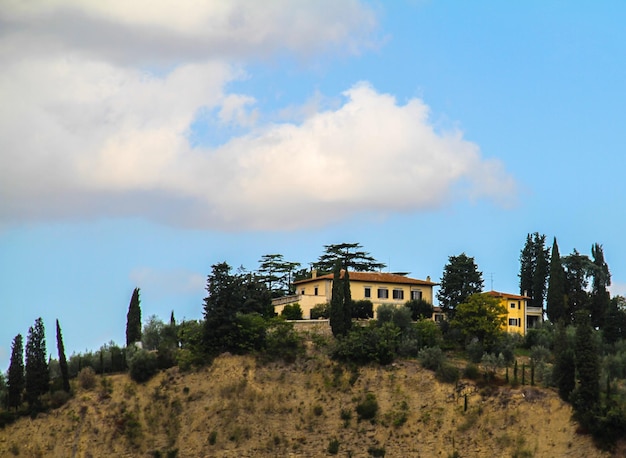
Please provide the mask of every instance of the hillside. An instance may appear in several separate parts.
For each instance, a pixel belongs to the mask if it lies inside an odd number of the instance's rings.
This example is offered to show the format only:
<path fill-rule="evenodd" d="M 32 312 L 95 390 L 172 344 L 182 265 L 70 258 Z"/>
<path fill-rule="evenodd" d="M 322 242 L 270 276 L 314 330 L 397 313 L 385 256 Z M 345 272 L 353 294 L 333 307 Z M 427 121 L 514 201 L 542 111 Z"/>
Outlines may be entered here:
<path fill-rule="evenodd" d="M 589 436 L 579 435 L 571 418 L 571 408 L 552 391 L 527 387 L 512 389 L 508 387 L 479 388 L 471 381 L 462 380 L 458 386 L 441 384 L 415 361 L 402 361 L 388 367 L 372 366 L 350 372 L 321 354 L 314 354 L 291 365 L 280 363 L 261 365 L 254 358 L 226 355 L 217 358 L 211 366 L 192 373 L 180 373 L 176 367 L 159 374 L 146 384 L 138 386 L 124 374 L 109 376 L 89 391 L 76 388 L 75 396 L 64 406 L 34 419 L 24 418 L 0 431 L 0 456 L 105 457 L 115 456 L 136 457 L 167 456 L 190 457 L 266 457 L 281 456 L 304 457 L 331 456 L 328 450 L 331 439 L 336 438 L 339 444 L 337 456 L 365 456 L 414 457 L 451 456 L 455 450 L 460 457 L 597 457 L 608 456 L 595 449 Z M 356 407 L 368 393 L 374 393 L 380 407 L 375 421 L 357 419 Z M 465 393 L 469 408 L 464 412 Z"/>

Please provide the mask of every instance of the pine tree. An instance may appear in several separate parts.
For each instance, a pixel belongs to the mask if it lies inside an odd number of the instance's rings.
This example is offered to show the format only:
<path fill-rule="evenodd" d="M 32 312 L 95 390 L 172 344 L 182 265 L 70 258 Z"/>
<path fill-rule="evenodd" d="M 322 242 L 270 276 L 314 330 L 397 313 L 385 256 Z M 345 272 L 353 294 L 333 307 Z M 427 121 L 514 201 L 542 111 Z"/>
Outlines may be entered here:
<path fill-rule="evenodd" d="M 481 293 L 483 286 L 482 272 L 478 271 L 473 257 L 468 257 L 464 252 L 458 256 L 450 256 L 448 264 L 444 268 L 443 275 L 441 279 L 439 292 L 437 294 L 438 299 L 444 313 L 446 313 L 448 320 L 452 320 L 457 306 L 466 301 L 472 294 Z"/>
<path fill-rule="evenodd" d="M 18 334 L 13 340 L 10 364 L 8 371 L 8 378 L 7 382 L 8 386 L 8 408 L 12 407 L 16 409 L 20 406 L 22 398 L 22 393 L 24 389 L 25 385 L 24 360 L 23 338 L 21 334 Z"/>
<path fill-rule="evenodd" d="M 69 393 L 70 391 L 69 372 L 64 347 L 60 325 L 58 318 L 56 321 L 56 331 L 57 345 L 59 361 L 59 366 L 61 373 L 63 390 Z"/>
<path fill-rule="evenodd" d="M 126 336 L 126 345 L 129 346 L 134 343 L 141 341 L 141 319 L 140 296 L 140 288 L 135 288 L 132 294 L 127 315 Z"/>
<path fill-rule="evenodd" d="M 340 243 L 342 244 L 325 245 L 325 253 L 319 257 L 313 267 L 321 272 L 329 272 L 333 271 L 336 261 L 341 261 L 341 268 L 358 272 L 382 270 L 386 265 L 377 261 L 367 252 L 361 250 L 362 246 L 357 243 Z"/>
<path fill-rule="evenodd" d="M 45 330 L 42 318 L 40 316 L 35 322 L 34 326 L 30 327 L 26 343 L 25 385 L 26 394 L 26 398 L 31 408 L 37 408 L 40 401 L 40 396 L 46 393 L 49 388 L 49 373 L 46 354 L 47 355 L 45 335 Z"/>
<path fill-rule="evenodd" d="M 548 284 L 546 311 L 549 320 L 554 323 L 567 319 L 566 306 L 565 273 L 563 268 L 556 238 L 554 238 L 550 259 L 550 272 Z"/>

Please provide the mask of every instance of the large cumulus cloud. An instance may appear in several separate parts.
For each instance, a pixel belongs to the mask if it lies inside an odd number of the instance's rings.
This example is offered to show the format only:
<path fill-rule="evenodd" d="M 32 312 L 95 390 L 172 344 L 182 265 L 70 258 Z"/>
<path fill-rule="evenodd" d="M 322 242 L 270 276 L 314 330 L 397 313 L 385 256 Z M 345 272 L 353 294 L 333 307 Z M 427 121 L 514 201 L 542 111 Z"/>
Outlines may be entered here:
<path fill-rule="evenodd" d="M 461 197 L 488 197 L 505 204 L 514 194 L 514 182 L 498 161 L 482 159 L 478 146 L 464 139 L 460 132 L 439 132 L 430 124 L 428 107 L 418 98 L 401 104 L 390 94 L 382 94 L 365 82 L 357 82 L 345 91 L 342 102 L 331 109 L 307 110 L 306 118 L 272 123 L 257 115 L 254 95 L 230 92 L 228 83 L 246 76 L 246 62 L 286 51 L 304 57 L 326 51 L 359 52 L 371 45 L 376 21 L 374 11 L 356 1 L 266 2 L 177 2 L 99 2 L 60 1 L 5 1 L 0 16 L 0 100 L 0 222 L 110 216 L 139 216 L 174 225 L 231 230 L 294 228 L 326 224 L 356 213 L 389 213 L 431 209 Z M 190 143 L 190 132 L 200 113 L 215 113 L 216 123 L 235 124 L 246 129 L 214 147 Z"/>

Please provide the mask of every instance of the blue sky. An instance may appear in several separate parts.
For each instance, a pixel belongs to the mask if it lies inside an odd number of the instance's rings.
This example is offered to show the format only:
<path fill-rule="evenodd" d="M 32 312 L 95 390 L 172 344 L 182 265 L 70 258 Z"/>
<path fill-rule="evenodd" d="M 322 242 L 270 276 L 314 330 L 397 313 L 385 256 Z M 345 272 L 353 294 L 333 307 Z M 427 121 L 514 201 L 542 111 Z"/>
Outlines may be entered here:
<path fill-rule="evenodd" d="M 47 329 L 48 351 L 56 358 L 54 319 L 60 319 L 67 353 L 94 350 L 112 340 L 123 345 L 127 306 L 134 286 L 141 287 L 143 316 L 201 318 L 206 277 L 214 263 L 224 261 L 253 271 L 264 254 L 279 253 L 306 266 L 321 254 L 326 243 L 357 242 L 393 271 L 409 271 L 413 277 L 439 279 L 449 256 L 464 252 L 474 257 L 489 289 L 518 293 L 519 253 L 529 231 L 557 237 L 562 255 L 576 250 L 587 255 L 593 242 L 601 243 L 613 276 L 612 294 L 626 294 L 626 245 L 623 213 L 626 85 L 626 6 L 622 2 L 364 1 L 149 1 L 93 3 L 69 0 L 54 2 L 0 0 L 0 243 L 0 371 L 7 368 L 12 339 L 42 317 Z"/>

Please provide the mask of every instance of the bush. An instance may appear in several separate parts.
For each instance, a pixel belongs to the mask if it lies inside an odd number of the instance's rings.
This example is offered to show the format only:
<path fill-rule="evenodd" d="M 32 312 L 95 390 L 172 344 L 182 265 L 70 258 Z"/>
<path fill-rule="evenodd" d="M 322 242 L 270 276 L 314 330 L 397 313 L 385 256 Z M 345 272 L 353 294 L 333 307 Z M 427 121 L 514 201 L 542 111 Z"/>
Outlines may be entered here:
<path fill-rule="evenodd" d="M 359 420 L 364 420 L 373 419 L 376 417 L 378 410 L 378 404 L 375 395 L 372 393 L 367 393 L 364 401 L 360 403 L 356 406 L 356 410 Z"/>
<path fill-rule="evenodd" d="M 329 454 L 334 455 L 338 454 L 340 442 L 335 438 L 334 438 L 330 440 L 327 450 Z"/>
<path fill-rule="evenodd" d="M 60 407 L 66 403 L 71 397 L 70 393 L 63 390 L 54 391 L 50 397 L 50 407 L 54 409 Z"/>
<path fill-rule="evenodd" d="M 298 356 L 304 354 L 304 345 L 302 337 L 294 330 L 293 324 L 280 319 L 276 318 L 271 320 L 267 328 L 266 343 L 266 350 L 265 355 L 267 359 L 272 360 L 281 358 L 288 363 L 294 362 Z"/>
<path fill-rule="evenodd" d="M 381 364 L 388 364 L 392 362 L 395 356 L 400 334 L 399 329 L 390 322 L 385 323 L 382 327 L 378 327 L 374 321 L 367 326 L 354 328 L 345 336 L 337 340 L 335 347 L 332 352 L 332 357 L 341 360 L 361 364 L 366 364 L 373 361 L 376 361 Z"/>
<path fill-rule="evenodd" d="M 369 319 L 374 317 L 373 309 L 373 303 L 369 300 L 360 300 L 352 302 L 352 318 L 361 319 Z"/>
<path fill-rule="evenodd" d="M 438 370 L 445 361 L 445 355 L 442 350 L 438 347 L 427 347 L 419 351 L 418 358 L 422 366 L 427 369 L 435 371 Z"/>
<path fill-rule="evenodd" d="M 472 363 L 479 363 L 481 360 L 484 352 L 484 348 L 481 342 L 477 339 L 473 339 L 466 347 L 466 350 L 468 357 Z"/>
<path fill-rule="evenodd" d="M 422 319 L 431 320 L 432 316 L 434 310 L 433 305 L 426 301 L 422 299 L 414 300 L 409 301 L 404 305 L 411 311 L 412 319 L 415 321 Z"/>
<path fill-rule="evenodd" d="M 468 363 L 470 364 L 467 364 L 463 372 L 463 376 L 468 379 L 473 380 L 477 380 L 480 376 L 480 371 L 477 365 L 472 363 Z"/>
<path fill-rule="evenodd" d="M 322 304 L 318 304 L 313 307 L 310 312 L 310 319 L 315 320 L 322 318 L 320 319 L 328 319 L 330 315 L 329 314 L 328 304 L 324 303 Z"/>
<path fill-rule="evenodd" d="M 158 368 L 157 357 L 155 353 L 144 350 L 138 350 L 132 356 L 129 363 L 129 373 L 131 378 L 136 382 L 141 383 L 145 382 L 155 375 Z"/>
<path fill-rule="evenodd" d="M 96 383 L 96 377 L 95 372 L 92 367 L 84 367 L 78 374 L 78 383 L 83 389 L 90 390 L 94 388 Z"/>
<path fill-rule="evenodd" d="M 404 306 L 398 307 L 393 310 L 392 321 L 396 327 L 403 331 L 407 330 L 412 324 L 411 310 Z"/>
<path fill-rule="evenodd" d="M 296 304 L 286 304 L 280 315 L 287 320 L 301 320 L 303 317 L 303 313 L 301 308 L 299 304 L 295 303 Z"/>
<path fill-rule="evenodd" d="M 446 383 L 456 383 L 459 379 L 459 370 L 454 364 L 443 362 L 440 366 L 436 371 L 436 378 L 440 381 Z"/>
<path fill-rule="evenodd" d="M 377 308 L 376 313 L 377 320 L 380 326 L 381 325 L 387 322 L 392 322 L 393 316 L 395 310 L 395 306 L 388 304 L 382 304 Z"/>

